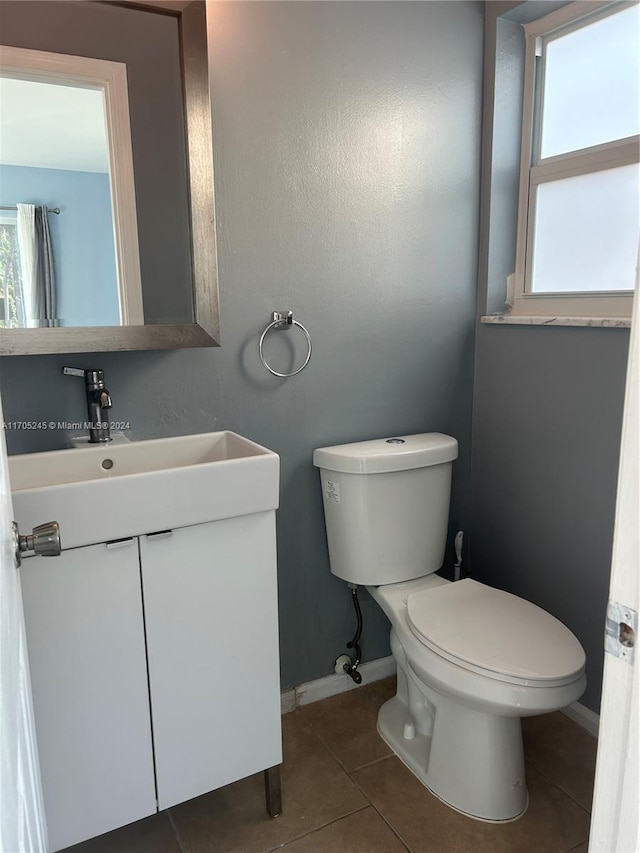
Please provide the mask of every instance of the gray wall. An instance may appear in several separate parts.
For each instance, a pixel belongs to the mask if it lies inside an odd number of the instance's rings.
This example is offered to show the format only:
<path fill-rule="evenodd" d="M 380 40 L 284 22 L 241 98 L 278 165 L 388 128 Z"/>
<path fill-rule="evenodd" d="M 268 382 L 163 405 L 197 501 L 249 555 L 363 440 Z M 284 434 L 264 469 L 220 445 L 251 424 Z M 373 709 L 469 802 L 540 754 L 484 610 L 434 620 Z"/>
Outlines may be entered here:
<path fill-rule="evenodd" d="M 577 635 L 586 650 L 588 687 L 581 702 L 593 710 L 599 710 L 603 662 L 604 624 L 609 581 L 628 338 L 625 330 L 558 327 L 481 326 L 477 335 L 473 425 L 473 571 L 479 579 L 529 599 L 555 615 Z"/>
<path fill-rule="evenodd" d="M 475 577 L 529 599 L 559 617 L 578 637 L 586 650 L 588 686 L 581 702 L 598 712 L 602 679 L 604 619 L 608 592 L 628 339 L 627 329 L 479 325 L 476 338 L 473 420 L 472 503 L 473 507 L 472 554 Z M 486 104 L 483 132 L 482 244 L 480 254 L 478 314 L 498 308 L 498 293 L 504 293 L 504 272 L 513 270 L 513 231 L 507 215 L 514 200 L 509 195 L 517 185 L 507 165 L 512 164 L 513 134 L 505 117 L 509 110 L 514 115 L 513 90 L 505 79 L 497 79 L 496 107 L 503 112 L 496 123 L 502 134 L 490 144 L 496 48 L 495 37 L 496 17 L 515 3 L 488 3 L 486 9 Z M 511 25 L 501 25 L 504 39 L 498 47 L 497 74 L 520 73 L 514 55 L 518 42 Z"/>
<path fill-rule="evenodd" d="M 278 521 L 282 683 L 286 687 L 328 673 L 354 627 L 346 585 L 329 573 L 318 476 L 310 461 L 314 446 L 435 429 L 458 437 L 462 452 L 455 469 L 451 529 L 468 526 L 473 334 L 477 255 L 482 47 L 482 5 L 464 2 L 244 3 L 216 4 L 212 55 L 215 166 L 221 289 L 222 347 L 218 350 L 3 359 L 1 386 L 6 420 L 74 420 L 83 413 L 82 385 L 58 375 L 62 363 L 104 367 L 115 402 L 114 418 L 130 420 L 134 439 L 231 427 L 281 454 L 282 482 Z M 309 329 L 315 346 L 312 362 L 302 374 L 285 382 L 269 376 L 258 362 L 257 340 L 273 309 L 290 309 Z M 388 654 L 388 624 L 377 606 L 364 595 L 364 650 L 367 660 Z M 64 436 L 51 433 L 8 433 L 10 452 L 31 451 L 63 445 Z M 270 342 L 269 355 L 282 370 L 300 355 L 300 339 L 279 332 Z"/>

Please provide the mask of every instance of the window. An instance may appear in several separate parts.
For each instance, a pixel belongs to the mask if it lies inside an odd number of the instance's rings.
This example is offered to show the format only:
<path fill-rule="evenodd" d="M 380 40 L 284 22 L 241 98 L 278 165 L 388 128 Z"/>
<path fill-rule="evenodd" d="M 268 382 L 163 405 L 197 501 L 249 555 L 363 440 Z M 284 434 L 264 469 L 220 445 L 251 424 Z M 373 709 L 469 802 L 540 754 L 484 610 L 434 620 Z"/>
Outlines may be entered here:
<path fill-rule="evenodd" d="M 17 233 L 16 214 L 5 211 L 0 211 L 0 328 L 16 328 L 24 325 L 24 308 L 22 301 L 21 274 Z"/>
<path fill-rule="evenodd" d="M 584 2 L 575 2 L 526 26 L 526 62 L 516 268 L 512 298 L 514 315 L 630 317 L 640 235 L 640 79 L 639 73 L 640 7 L 637 2 L 589 3 L 586 16 Z"/>

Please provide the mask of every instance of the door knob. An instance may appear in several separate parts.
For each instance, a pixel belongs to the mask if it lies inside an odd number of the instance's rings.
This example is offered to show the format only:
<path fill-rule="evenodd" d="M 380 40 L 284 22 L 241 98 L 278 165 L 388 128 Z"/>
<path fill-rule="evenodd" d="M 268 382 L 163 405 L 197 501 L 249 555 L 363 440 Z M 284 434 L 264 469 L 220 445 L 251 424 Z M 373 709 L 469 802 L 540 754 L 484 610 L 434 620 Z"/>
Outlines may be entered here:
<path fill-rule="evenodd" d="M 13 536 L 16 562 L 17 566 L 21 566 L 21 556 L 23 552 L 31 551 L 40 556 L 58 556 L 61 552 L 61 542 L 59 522 L 53 521 L 35 527 L 31 534 L 20 535 L 18 525 L 13 521 Z"/>

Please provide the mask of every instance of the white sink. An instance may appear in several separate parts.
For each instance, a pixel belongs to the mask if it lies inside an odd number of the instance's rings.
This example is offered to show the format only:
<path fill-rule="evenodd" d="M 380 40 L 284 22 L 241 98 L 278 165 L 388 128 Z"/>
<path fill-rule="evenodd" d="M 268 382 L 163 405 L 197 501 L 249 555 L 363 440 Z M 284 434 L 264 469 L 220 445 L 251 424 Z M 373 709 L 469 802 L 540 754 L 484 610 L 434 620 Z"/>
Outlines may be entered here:
<path fill-rule="evenodd" d="M 275 509 L 278 505 L 279 477 L 279 457 L 273 452 L 229 430 L 179 437 L 13 456 L 8 460 L 16 521 L 23 531 L 50 519 L 60 523 L 63 548 L 69 548 Z"/>

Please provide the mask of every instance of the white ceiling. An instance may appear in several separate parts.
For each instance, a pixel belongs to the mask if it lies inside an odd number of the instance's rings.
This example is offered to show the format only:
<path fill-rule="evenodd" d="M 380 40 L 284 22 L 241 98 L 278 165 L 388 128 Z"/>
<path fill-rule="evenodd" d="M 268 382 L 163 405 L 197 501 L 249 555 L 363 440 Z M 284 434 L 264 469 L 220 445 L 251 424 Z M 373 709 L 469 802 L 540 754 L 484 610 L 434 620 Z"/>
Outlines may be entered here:
<path fill-rule="evenodd" d="M 7 78 L 0 78 L 0 163 L 5 164 L 78 171 L 109 172 L 109 165 L 102 91 Z"/>

